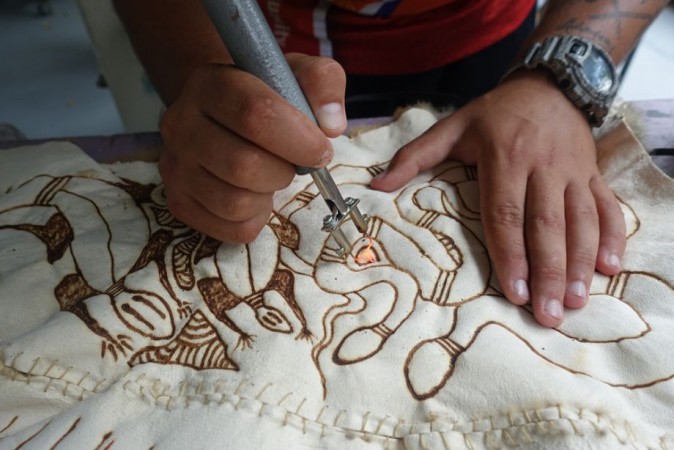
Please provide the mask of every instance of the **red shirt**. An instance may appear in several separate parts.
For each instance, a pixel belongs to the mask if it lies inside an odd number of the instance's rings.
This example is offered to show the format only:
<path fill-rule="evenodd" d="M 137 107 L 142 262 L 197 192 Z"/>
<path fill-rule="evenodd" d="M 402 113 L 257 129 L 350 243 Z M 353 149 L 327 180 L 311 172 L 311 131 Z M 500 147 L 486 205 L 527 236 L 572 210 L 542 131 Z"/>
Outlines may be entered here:
<path fill-rule="evenodd" d="M 497 42 L 518 28 L 533 8 L 536 0 L 278 0 L 258 0 L 284 53 L 295 52 L 333 57 L 343 65 L 347 73 L 365 75 L 390 75 L 420 72 L 443 66 L 473 54 Z"/>

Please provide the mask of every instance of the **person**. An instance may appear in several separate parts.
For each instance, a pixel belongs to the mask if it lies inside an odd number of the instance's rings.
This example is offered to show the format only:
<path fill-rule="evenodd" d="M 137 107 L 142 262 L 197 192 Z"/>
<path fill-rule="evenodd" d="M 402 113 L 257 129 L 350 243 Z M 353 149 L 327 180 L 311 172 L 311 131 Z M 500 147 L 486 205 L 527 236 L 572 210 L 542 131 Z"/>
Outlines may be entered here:
<path fill-rule="evenodd" d="M 552 37 L 574 36 L 605 51 L 605 56 L 619 64 L 632 50 L 641 35 L 668 1 L 549 0 L 537 25 L 533 26 L 537 6 L 534 0 L 437 0 L 428 2 L 353 0 L 310 1 L 288 0 L 261 1 L 274 31 L 318 121 L 318 127 L 256 78 L 236 68 L 198 0 L 113 0 L 138 55 L 167 107 L 160 127 L 164 142 L 159 164 L 171 212 L 191 227 L 220 240 L 240 243 L 253 241 L 271 214 L 273 193 L 287 186 L 295 175 L 293 165 L 322 168 L 334 155 L 329 139 L 345 131 L 347 99 L 370 94 L 406 98 L 421 89 L 464 99 L 465 104 L 398 151 L 385 172 L 371 181 L 371 188 L 390 192 L 403 186 L 418 173 L 451 158 L 478 167 L 483 226 L 488 250 L 505 297 L 518 306 L 530 301 L 535 319 L 546 328 L 561 325 L 565 309 L 585 306 L 594 270 L 610 276 L 619 272 L 626 243 L 624 219 L 619 204 L 598 170 L 590 115 L 563 86 L 550 66 L 523 67 L 506 74 L 511 62 L 524 59 L 528 50 Z"/>

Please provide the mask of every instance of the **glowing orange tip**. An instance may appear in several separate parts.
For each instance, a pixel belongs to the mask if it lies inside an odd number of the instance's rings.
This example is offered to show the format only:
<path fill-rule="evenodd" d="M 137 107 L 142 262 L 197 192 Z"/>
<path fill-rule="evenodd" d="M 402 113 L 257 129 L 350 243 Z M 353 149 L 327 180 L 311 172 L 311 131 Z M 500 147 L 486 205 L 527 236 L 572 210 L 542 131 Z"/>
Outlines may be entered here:
<path fill-rule="evenodd" d="M 355 262 L 359 264 L 364 264 L 373 263 L 377 261 L 377 257 L 375 253 L 372 248 L 374 244 L 373 240 L 370 236 L 364 235 L 369 241 L 368 245 L 364 248 L 359 251 L 354 258 Z"/>

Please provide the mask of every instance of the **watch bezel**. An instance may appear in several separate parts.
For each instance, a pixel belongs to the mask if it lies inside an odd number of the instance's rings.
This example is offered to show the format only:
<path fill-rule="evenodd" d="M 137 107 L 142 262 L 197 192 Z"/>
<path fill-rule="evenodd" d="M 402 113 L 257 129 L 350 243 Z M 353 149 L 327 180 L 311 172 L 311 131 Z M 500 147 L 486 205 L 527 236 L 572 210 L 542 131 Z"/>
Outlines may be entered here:
<path fill-rule="evenodd" d="M 540 42 L 533 44 L 526 54 L 522 62 L 511 69 L 508 74 L 520 68 L 532 69 L 542 67 L 552 72 L 558 84 L 569 100 L 585 113 L 591 125 L 596 127 L 601 125 L 608 112 L 617 92 L 619 84 L 618 74 L 608 54 L 598 45 L 574 35 L 564 35 L 562 36 L 551 36 Z M 595 51 L 606 66 L 611 85 L 607 92 L 601 91 L 595 87 L 586 74 L 583 62 Z M 581 55 L 573 48 L 579 46 L 585 50 Z"/>
<path fill-rule="evenodd" d="M 579 83 L 591 97 L 595 98 L 600 101 L 613 98 L 618 87 L 617 72 L 608 55 L 599 47 L 593 44 L 575 38 L 566 43 L 566 55 L 576 70 L 572 71 L 571 75 L 576 76 Z M 584 63 L 593 53 L 597 54 L 607 70 L 611 85 L 607 91 L 600 91 L 589 79 L 584 67 Z M 579 44 L 583 46 L 585 51 L 582 55 L 572 52 L 574 46 Z"/>

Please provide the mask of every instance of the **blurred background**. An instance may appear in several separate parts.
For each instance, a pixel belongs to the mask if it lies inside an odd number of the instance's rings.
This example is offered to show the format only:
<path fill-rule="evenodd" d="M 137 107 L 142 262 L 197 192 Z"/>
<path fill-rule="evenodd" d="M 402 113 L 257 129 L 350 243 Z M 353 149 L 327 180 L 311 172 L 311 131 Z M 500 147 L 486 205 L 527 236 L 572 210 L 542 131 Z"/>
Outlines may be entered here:
<path fill-rule="evenodd" d="M 138 74 L 137 81 L 142 94 L 131 94 L 132 98 L 121 99 L 120 94 L 112 92 L 101 73 L 111 76 L 119 64 L 114 60 L 102 59 L 100 47 L 108 35 L 92 31 L 92 21 L 101 19 L 88 14 L 87 9 L 93 4 L 99 8 L 102 0 L 0 0 L 0 124 L 11 124 L 25 137 L 31 139 L 71 136 L 109 135 L 133 131 L 150 131 L 157 128 L 158 116 L 142 123 L 137 123 L 120 113 L 120 101 L 133 104 L 151 88 Z M 624 75 L 619 95 L 623 100 L 674 99 L 674 7 L 669 6 L 649 29 L 638 46 Z M 0 132 L 0 140 L 3 134 L 12 133 L 11 128 L 5 127 Z M 128 43 L 120 42 L 118 47 L 128 50 Z M 111 33 L 120 31 L 118 27 L 106 30 Z M 156 109 L 159 105 L 153 104 L 148 107 Z"/>

